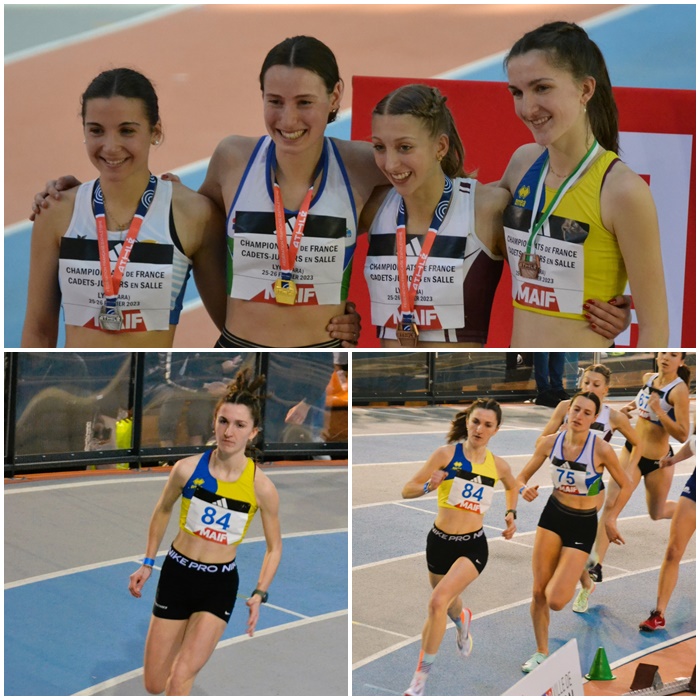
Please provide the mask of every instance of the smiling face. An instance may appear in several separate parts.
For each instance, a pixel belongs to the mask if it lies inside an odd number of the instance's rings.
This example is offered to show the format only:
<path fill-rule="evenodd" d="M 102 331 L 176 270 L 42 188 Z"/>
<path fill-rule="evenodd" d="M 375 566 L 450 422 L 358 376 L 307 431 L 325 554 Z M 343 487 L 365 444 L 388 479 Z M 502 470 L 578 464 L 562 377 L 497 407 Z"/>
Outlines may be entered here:
<path fill-rule="evenodd" d="M 258 430 L 255 426 L 252 414 L 248 406 L 241 404 L 223 403 L 217 412 L 215 422 L 215 435 L 218 449 L 223 453 L 230 454 L 244 452 L 248 442 L 256 437 Z"/>
<path fill-rule="evenodd" d="M 538 144 L 545 147 L 554 144 L 567 134 L 583 132 L 587 129 L 587 119 L 584 107 L 593 95 L 595 88 L 595 80 L 590 76 L 579 82 L 575 80 L 569 71 L 554 65 L 545 51 L 533 50 L 510 59 L 507 66 L 509 90 L 513 96 L 516 115 L 521 119 L 530 130 Z"/>
<path fill-rule="evenodd" d="M 91 161 L 104 179 L 121 179 L 135 173 L 141 174 L 148 171 L 148 158 L 150 146 L 161 133 L 160 122 L 152 129 L 149 123 L 143 101 L 137 98 L 129 98 L 116 96 L 107 98 L 92 98 L 85 103 L 84 134 L 87 152 Z"/>
<path fill-rule="evenodd" d="M 372 120 L 372 140 L 376 164 L 399 193 L 405 197 L 437 182 L 441 186 L 445 179 L 439 160 L 447 153 L 449 141 L 445 133 L 434 138 L 419 118 L 411 115 L 380 115 L 374 114 Z"/>
<path fill-rule="evenodd" d="M 598 410 L 594 401 L 583 396 L 576 396 L 571 403 L 568 413 L 568 426 L 577 432 L 588 431 L 595 420 Z"/>
<path fill-rule="evenodd" d="M 264 77 L 263 99 L 264 103 L 264 117 L 267 130 L 279 151 L 295 153 L 320 144 L 331 112 L 338 109 L 342 95 L 342 84 L 338 83 L 330 94 L 320 76 L 310 70 L 279 65 L 274 65 L 267 70 Z"/>

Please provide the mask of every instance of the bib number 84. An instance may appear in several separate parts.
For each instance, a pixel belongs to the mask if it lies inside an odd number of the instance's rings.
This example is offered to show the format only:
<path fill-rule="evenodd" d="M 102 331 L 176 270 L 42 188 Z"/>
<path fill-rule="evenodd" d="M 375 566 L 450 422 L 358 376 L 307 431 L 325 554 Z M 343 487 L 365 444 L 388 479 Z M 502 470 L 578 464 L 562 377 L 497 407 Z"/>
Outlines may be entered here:
<path fill-rule="evenodd" d="M 480 486 L 478 489 L 474 490 L 474 486 L 471 482 L 467 482 L 462 492 L 462 498 L 476 500 L 481 501 L 483 497 L 483 486 Z"/>
<path fill-rule="evenodd" d="M 205 507 L 201 520 L 206 525 L 210 525 L 215 524 L 220 526 L 224 531 L 230 528 L 230 520 L 231 514 L 227 513 L 217 519 L 215 519 L 217 512 L 215 508 L 211 507 Z"/>

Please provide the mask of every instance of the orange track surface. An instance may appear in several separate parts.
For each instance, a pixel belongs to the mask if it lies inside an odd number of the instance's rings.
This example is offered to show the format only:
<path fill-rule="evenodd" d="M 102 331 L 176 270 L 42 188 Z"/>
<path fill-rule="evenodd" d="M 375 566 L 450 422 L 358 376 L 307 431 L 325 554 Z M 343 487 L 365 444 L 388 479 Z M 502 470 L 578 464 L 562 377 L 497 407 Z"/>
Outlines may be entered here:
<path fill-rule="evenodd" d="M 79 98 L 91 79 L 102 70 L 123 65 L 143 71 L 156 85 L 165 133 L 165 142 L 150 155 L 153 172 L 160 173 L 208 158 L 220 140 L 228 134 L 258 135 L 264 133 L 258 74 L 267 51 L 286 37 L 308 33 L 327 43 L 336 55 L 345 84 L 344 107 L 351 105 L 351 79 L 353 75 L 432 77 L 505 50 L 526 31 L 548 20 L 563 19 L 580 22 L 605 13 L 621 5 L 452 5 L 200 5 L 144 24 L 13 63 L 5 67 L 5 226 L 27 218 L 33 196 L 47 180 L 69 172 L 84 181 L 96 176 L 83 149 Z M 212 347 L 219 334 L 203 309 L 183 313 L 175 342 L 176 347 Z"/>

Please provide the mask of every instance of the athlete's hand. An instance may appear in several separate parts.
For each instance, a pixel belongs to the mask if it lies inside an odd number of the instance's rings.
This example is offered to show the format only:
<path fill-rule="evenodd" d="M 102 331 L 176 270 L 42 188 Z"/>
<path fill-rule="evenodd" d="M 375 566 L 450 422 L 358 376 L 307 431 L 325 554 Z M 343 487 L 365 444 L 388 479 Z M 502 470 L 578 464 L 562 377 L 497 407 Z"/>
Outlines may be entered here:
<path fill-rule="evenodd" d="M 342 347 L 356 347 L 359 339 L 361 328 L 361 317 L 357 312 L 354 302 L 347 301 L 344 314 L 332 318 L 326 328 L 331 338 L 342 341 Z"/>
<path fill-rule="evenodd" d="M 514 535 L 517 529 L 514 516 L 511 512 L 505 518 L 507 528 L 502 532 L 502 536 L 507 540 L 510 540 Z"/>
<path fill-rule="evenodd" d="M 620 534 L 617 528 L 617 524 L 615 519 L 609 519 L 605 521 L 605 527 L 607 536 L 610 542 L 619 545 L 625 544 L 624 540 Z"/>
<path fill-rule="evenodd" d="M 659 467 L 664 468 L 671 467 L 675 465 L 675 457 L 667 455 L 659 460 Z"/>
<path fill-rule="evenodd" d="M 41 210 L 49 207 L 49 199 L 60 200 L 61 198 L 60 192 L 82 184 L 75 177 L 70 175 L 60 177 L 56 180 L 51 180 L 46 183 L 45 188 L 42 192 L 36 194 L 32 206 L 32 213 L 29 217 L 31 221 L 35 220 L 36 215 L 40 214 Z"/>
<path fill-rule="evenodd" d="M 592 330 L 606 339 L 612 339 L 628 328 L 631 322 L 631 298 L 627 296 L 618 296 L 607 302 L 589 298 L 583 305 L 583 312 Z"/>
<path fill-rule="evenodd" d="M 167 181 L 176 182 L 181 182 L 181 181 L 180 177 L 172 173 L 168 172 L 166 172 L 160 176 L 160 179 Z"/>
<path fill-rule="evenodd" d="M 137 571 L 130 576 L 129 583 L 129 591 L 131 595 L 137 598 L 141 598 L 141 591 L 144 585 L 149 578 L 152 572 L 152 568 L 143 564 Z"/>
<path fill-rule="evenodd" d="M 534 486 L 526 486 L 524 490 L 523 490 L 521 494 L 524 500 L 531 502 L 537 498 L 539 494 L 538 490 L 540 486 L 536 485 Z"/>
<path fill-rule="evenodd" d="M 649 409 L 658 416 L 661 413 L 663 413 L 663 410 L 661 406 L 660 397 L 656 392 L 651 392 L 647 404 Z"/>
<path fill-rule="evenodd" d="M 249 612 L 247 627 L 247 634 L 251 637 L 253 636 L 259 616 L 259 611 L 261 603 L 261 599 L 259 595 L 256 594 L 248 599 L 246 602 Z"/>
<path fill-rule="evenodd" d="M 299 425 L 303 424 L 307 417 L 311 406 L 303 400 L 288 410 L 285 419 L 285 423 Z"/>
<path fill-rule="evenodd" d="M 430 482 L 429 490 L 432 491 L 436 490 L 445 479 L 447 476 L 447 472 L 443 470 L 435 470 L 431 475 L 429 480 Z"/>

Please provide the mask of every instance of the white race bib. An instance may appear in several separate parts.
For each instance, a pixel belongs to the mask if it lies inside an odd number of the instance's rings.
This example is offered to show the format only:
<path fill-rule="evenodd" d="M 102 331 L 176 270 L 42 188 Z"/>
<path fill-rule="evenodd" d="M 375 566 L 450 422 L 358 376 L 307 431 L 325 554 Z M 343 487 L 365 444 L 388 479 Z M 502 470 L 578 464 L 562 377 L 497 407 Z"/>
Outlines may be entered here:
<path fill-rule="evenodd" d="M 494 490 L 495 480 L 479 474 L 458 470 L 452 483 L 447 502 L 449 505 L 483 515 L 490 507 Z"/>
<path fill-rule="evenodd" d="M 240 540 L 247 522 L 251 504 L 220 496 L 200 488 L 196 489 L 191 499 L 185 525 L 186 530 L 205 539 L 223 544 L 233 544 Z"/>

